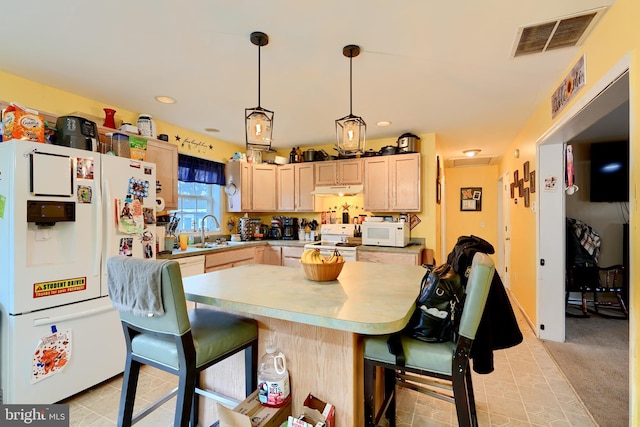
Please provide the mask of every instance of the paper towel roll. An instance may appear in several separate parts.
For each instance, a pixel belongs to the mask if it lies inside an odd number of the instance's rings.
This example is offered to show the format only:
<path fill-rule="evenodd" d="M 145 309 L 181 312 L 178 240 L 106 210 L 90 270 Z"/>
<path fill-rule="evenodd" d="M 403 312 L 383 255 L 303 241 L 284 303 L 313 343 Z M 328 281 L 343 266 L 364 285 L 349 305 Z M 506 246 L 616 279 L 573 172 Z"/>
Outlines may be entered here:
<path fill-rule="evenodd" d="M 161 197 L 157 197 L 156 200 L 156 212 L 163 211 L 164 211 L 165 207 L 165 202 L 163 198 Z"/>

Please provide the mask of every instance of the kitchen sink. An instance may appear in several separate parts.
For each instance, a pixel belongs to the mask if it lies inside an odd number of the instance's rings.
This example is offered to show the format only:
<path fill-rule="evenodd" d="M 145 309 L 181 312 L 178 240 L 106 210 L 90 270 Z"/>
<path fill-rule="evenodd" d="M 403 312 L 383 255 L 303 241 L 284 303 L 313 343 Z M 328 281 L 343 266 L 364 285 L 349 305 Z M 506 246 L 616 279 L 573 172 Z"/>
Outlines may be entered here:
<path fill-rule="evenodd" d="M 225 242 L 211 242 L 199 243 L 191 245 L 189 245 L 189 247 L 196 248 L 215 248 L 229 246 L 237 245 L 241 245 L 246 242 L 244 242 L 223 241 Z"/>

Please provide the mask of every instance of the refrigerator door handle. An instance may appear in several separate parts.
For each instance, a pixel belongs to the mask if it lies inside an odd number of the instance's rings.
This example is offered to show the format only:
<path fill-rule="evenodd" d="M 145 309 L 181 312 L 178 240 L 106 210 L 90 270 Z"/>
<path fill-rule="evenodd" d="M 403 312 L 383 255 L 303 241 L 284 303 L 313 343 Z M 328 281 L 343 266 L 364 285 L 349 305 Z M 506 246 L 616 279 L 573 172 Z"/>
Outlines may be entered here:
<path fill-rule="evenodd" d="M 94 315 L 109 311 L 115 309 L 110 305 L 105 305 L 105 306 L 84 311 L 76 313 L 52 317 L 48 317 L 36 319 L 32 322 L 34 327 L 41 326 L 50 325 L 66 321 L 74 320 L 80 318 L 94 316 Z"/>
<path fill-rule="evenodd" d="M 96 245 L 94 252 L 93 273 L 94 276 L 100 276 L 101 263 L 102 259 L 102 250 L 104 230 L 103 229 L 103 201 L 102 194 L 97 194 L 97 200 L 101 203 L 94 203 L 94 209 L 96 220 L 96 230 L 97 234 L 95 239 Z"/>

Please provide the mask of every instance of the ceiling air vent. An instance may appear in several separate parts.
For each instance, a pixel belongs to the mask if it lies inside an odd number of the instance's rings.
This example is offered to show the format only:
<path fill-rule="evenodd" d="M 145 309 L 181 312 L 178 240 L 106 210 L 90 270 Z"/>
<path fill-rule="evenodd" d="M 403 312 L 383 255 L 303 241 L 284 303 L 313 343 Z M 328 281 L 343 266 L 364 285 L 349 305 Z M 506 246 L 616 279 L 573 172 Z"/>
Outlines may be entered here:
<path fill-rule="evenodd" d="M 516 37 L 516 44 L 514 47 L 514 57 L 530 54 L 544 52 L 548 50 L 574 46 L 581 44 L 600 17 L 604 13 L 605 8 L 596 9 L 584 13 L 563 17 L 552 21 L 519 28 Z"/>

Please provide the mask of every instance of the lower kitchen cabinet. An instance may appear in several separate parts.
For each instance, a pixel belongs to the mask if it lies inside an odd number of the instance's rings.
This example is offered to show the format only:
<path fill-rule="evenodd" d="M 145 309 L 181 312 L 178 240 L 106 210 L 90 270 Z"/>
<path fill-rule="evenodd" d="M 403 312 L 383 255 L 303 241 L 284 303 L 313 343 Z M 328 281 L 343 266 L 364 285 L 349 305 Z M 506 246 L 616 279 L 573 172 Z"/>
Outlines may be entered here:
<path fill-rule="evenodd" d="M 209 272 L 233 267 L 246 264 L 251 264 L 256 263 L 256 248 L 253 247 L 249 248 L 236 249 L 217 253 L 206 254 L 205 258 L 205 272 Z"/>
<path fill-rule="evenodd" d="M 394 252 L 372 251 L 365 251 L 357 250 L 357 260 L 360 261 L 391 264 L 412 265 L 422 265 L 422 258 L 421 253 L 404 253 Z"/>
<path fill-rule="evenodd" d="M 300 268 L 300 261 L 304 248 L 302 247 L 284 246 L 281 248 L 281 252 L 282 264 L 280 265 L 291 267 L 295 267 Z"/>
<path fill-rule="evenodd" d="M 279 266 L 282 265 L 282 247 L 278 246 L 267 245 L 263 247 L 264 251 L 262 262 L 264 264 L 271 265 L 275 265 Z"/>

